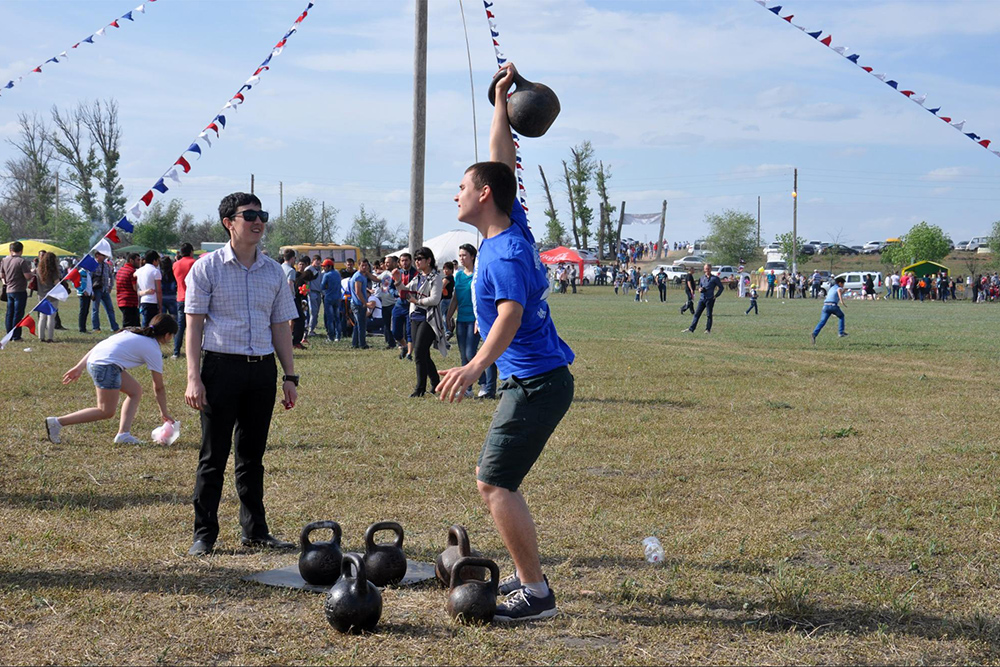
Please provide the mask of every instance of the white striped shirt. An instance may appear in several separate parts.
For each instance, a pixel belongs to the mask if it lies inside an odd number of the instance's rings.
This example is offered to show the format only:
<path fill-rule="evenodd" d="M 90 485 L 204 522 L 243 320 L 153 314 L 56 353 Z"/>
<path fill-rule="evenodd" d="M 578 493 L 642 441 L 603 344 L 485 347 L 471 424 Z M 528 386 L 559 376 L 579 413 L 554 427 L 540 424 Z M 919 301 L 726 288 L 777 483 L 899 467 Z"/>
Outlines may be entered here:
<path fill-rule="evenodd" d="M 295 319 L 298 314 L 283 271 L 278 263 L 257 250 L 256 260 L 248 270 L 237 259 L 230 242 L 221 248 L 207 254 L 194 263 L 185 280 L 186 289 L 185 314 L 206 314 L 202 346 L 204 350 L 228 354 L 265 355 L 274 352 L 270 325 Z"/>

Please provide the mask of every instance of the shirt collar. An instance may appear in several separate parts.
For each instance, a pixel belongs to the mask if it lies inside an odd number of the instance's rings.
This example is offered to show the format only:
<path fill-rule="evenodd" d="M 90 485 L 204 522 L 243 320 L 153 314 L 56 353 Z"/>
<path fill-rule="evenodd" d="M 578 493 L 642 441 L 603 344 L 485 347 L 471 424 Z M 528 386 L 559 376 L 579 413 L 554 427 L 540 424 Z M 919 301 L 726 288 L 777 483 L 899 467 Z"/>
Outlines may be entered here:
<path fill-rule="evenodd" d="M 235 263 L 239 264 L 239 262 L 232 247 L 232 242 L 230 241 L 225 244 L 220 250 L 223 263 L 235 262 Z M 260 251 L 259 247 L 255 247 L 255 260 L 248 270 L 252 271 L 258 268 L 264 261 L 264 255 Z"/>

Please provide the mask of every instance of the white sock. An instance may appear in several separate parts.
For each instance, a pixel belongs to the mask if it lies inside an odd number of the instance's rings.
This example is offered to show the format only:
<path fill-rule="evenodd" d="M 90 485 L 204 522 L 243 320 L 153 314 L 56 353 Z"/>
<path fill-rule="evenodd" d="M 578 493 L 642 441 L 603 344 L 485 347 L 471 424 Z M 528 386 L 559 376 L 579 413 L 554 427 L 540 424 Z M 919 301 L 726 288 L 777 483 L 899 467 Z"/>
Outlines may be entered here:
<path fill-rule="evenodd" d="M 548 596 L 549 592 L 549 588 L 546 582 L 544 581 L 533 583 L 522 582 L 522 587 L 528 591 L 528 593 L 537 598 L 544 598 Z"/>

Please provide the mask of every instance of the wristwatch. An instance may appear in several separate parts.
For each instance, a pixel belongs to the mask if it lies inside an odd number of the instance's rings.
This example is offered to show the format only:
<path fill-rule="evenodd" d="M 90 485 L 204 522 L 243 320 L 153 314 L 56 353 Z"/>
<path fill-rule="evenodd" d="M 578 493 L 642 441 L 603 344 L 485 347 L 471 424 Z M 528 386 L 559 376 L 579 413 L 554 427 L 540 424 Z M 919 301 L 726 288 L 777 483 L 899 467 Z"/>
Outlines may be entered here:
<path fill-rule="evenodd" d="M 292 382 L 297 388 L 299 384 L 299 375 L 283 375 L 282 380 L 284 382 Z"/>

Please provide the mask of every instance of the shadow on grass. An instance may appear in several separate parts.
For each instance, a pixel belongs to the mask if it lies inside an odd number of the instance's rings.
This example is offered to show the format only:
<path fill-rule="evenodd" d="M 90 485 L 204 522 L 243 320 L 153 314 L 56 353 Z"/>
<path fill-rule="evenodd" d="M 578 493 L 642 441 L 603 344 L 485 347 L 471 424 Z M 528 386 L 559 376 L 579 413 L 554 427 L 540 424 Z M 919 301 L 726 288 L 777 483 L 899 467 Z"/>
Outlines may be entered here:
<path fill-rule="evenodd" d="M 637 405 L 662 406 L 680 408 L 689 408 L 694 407 L 698 404 L 693 401 L 664 398 L 628 398 L 610 397 L 606 398 L 588 397 L 574 397 L 574 403 L 590 403 L 620 405 Z"/>
<path fill-rule="evenodd" d="M 183 572 L 157 572 L 139 567 L 89 571 L 77 570 L 32 570 L 16 571 L 0 570 L 0 591 L 25 590 L 31 591 L 49 589 L 93 590 L 124 593 L 201 594 L 217 596 L 220 591 L 226 591 L 240 598 L 266 598 L 290 592 L 291 590 L 254 584 L 240 580 L 249 573 L 241 569 L 213 566 L 209 571 L 198 567 L 198 563 L 190 561 L 191 571 Z"/>
<path fill-rule="evenodd" d="M 20 492 L 0 491 L 0 506 L 6 506 L 33 509 L 54 509 L 66 507 L 95 510 L 117 510 L 131 507 L 167 504 L 180 505 L 190 504 L 189 498 L 171 494 L 143 493 L 113 493 L 103 494 L 91 492 Z"/>

